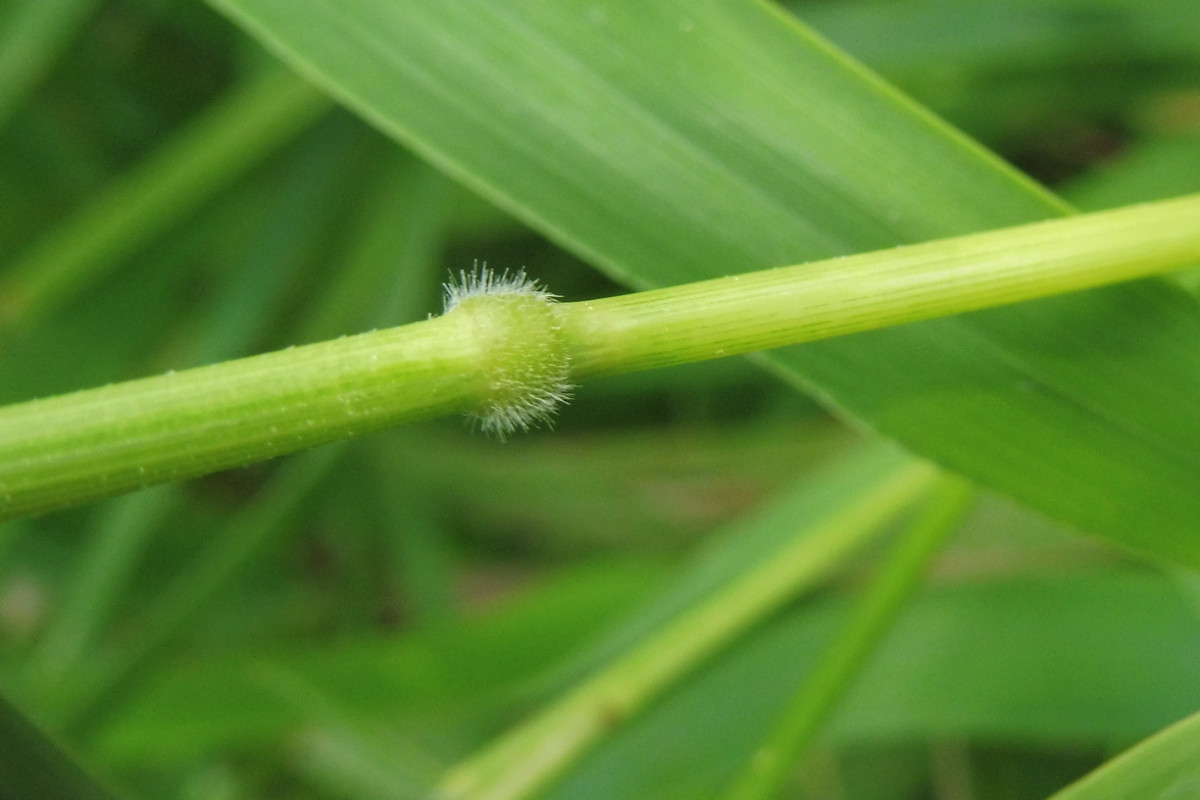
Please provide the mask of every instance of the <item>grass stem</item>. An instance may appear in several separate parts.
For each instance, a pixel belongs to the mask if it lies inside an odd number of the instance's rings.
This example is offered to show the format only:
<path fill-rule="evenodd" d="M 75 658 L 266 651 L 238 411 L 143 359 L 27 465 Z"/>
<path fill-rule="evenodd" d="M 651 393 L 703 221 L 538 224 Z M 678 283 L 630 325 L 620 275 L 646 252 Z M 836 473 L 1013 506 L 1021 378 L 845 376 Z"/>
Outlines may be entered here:
<path fill-rule="evenodd" d="M 574 377 L 627 372 L 751 352 L 977 310 L 1135 279 L 1200 262 L 1200 194 L 1186 197 L 890 249 L 561 306 L 564 334 L 570 345 Z"/>
<path fill-rule="evenodd" d="M 0 409 L 0 519 L 36 513 L 164 481 L 195 476 L 401 423 L 459 411 L 474 412 L 501 432 L 548 416 L 569 387 L 567 380 L 727 356 L 1078 290 L 1179 268 L 1200 261 L 1200 194 L 1184 198 L 601 300 L 558 304 L 543 292 L 513 288 L 521 282 L 481 279 L 479 285 L 496 293 L 467 297 L 450 314 L 414 324 Z"/>

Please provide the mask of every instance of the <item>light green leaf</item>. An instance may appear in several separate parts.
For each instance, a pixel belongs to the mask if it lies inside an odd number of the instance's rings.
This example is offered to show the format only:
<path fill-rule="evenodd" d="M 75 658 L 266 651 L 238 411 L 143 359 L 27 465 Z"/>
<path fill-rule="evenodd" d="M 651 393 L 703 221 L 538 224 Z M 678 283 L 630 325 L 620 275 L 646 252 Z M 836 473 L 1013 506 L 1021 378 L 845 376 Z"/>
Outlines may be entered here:
<path fill-rule="evenodd" d="M 771 5 L 741 0 L 665 1 L 595 5 L 582 0 L 436 3 L 370 0 L 212 0 L 247 29 L 372 122 L 615 276 L 637 287 L 656 286 L 1022 222 L 1066 212 L 1065 205 L 893 91 Z M 1193 300 L 1161 282 L 1143 283 L 791 348 L 768 357 L 773 368 L 917 452 L 1094 533 L 1194 565 L 1200 564 L 1200 544 L 1190 532 L 1200 508 L 1200 419 L 1192 411 L 1200 389 L 1200 316 Z"/>
<path fill-rule="evenodd" d="M 1200 714 L 1195 714 L 1148 739 L 1061 792 L 1055 794 L 1051 800 L 1178 800 L 1200 796 Z"/>

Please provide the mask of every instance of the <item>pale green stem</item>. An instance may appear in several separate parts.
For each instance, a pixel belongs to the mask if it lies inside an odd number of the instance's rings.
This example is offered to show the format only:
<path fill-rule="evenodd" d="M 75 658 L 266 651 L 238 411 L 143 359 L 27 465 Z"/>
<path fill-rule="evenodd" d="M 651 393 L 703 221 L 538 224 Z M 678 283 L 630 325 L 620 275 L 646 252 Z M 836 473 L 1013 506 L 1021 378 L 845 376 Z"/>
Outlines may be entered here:
<path fill-rule="evenodd" d="M 880 568 L 880 572 L 839 634 L 785 710 L 766 740 L 754 754 L 725 800 L 766 800 L 778 796 L 798 761 L 832 711 L 851 686 L 869 657 L 903 607 L 903 602 L 916 585 L 926 566 L 969 507 L 975 494 L 968 483 L 954 476 L 941 477 L 925 508 L 902 534 L 899 541 Z"/>
<path fill-rule="evenodd" d="M 649 700 L 752 623 L 822 577 L 868 539 L 882 525 L 934 482 L 937 472 L 929 463 L 907 460 L 896 465 L 869 488 L 795 536 L 785 546 L 739 576 L 637 648 L 567 694 L 544 711 L 450 771 L 439 785 L 437 797 L 458 800 L 512 800 L 530 795 L 551 780 L 587 748 L 623 720 L 638 712 Z"/>
<path fill-rule="evenodd" d="M 46 714 L 79 741 L 96 735 L 154 668 L 199 611 L 229 585 L 282 534 L 314 489 L 338 463 L 346 447 L 335 443 L 290 460 L 259 489 L 257 501 L 232 517 L 164 587 L 157 597 L 144 604 L 144 613 L 127 627 L 112 658 L 74 665 L 74 670 L 41 705 Z M 401 153 L 382 171 L 383 183 L 363 215 L 363 224 L 353 238 L 357 244 L 348 254 L 339 278 L 359 288 L 358 302 L 347 302 L 344 293 L 327 294 L 302 329 L 308 332 L 323 327 L 335 329 L 354 326 L 351 317 L 419 318 L 419 299 L 435 288 L 430 266 L 442 234 L 439 221 L 444 214 L 447 183 L 429 168 Z M 298 263 L 295 257 L 306 250 L 304 241 L 294 241 L 267 285 L 256 278 L 256 289 L 285 282 L 290 266 L 279 273 L 280 264 Z M 210 349 L 226 338 L 225 322 L 216 322 L 201 349 Z M 103 581 L 113 580 L 113 570 L 100 563 L 88 565 L 83 575 L 103 575 Z M 108 554 L 108 546 L 120 543 L 99 538 L 96 553 Z M 302 169 L 296 189 L 311 186 Z M 387 309 L 363 312 L 381 302 Z M 147 500 L 150 495 L 143 493 L 127 499 Z M 286 228 L 290 223 L 286 213 L 279 221 Z M 112 601 L 92 594 L 98 604 Z M 307 204 L 287 204 L 298 210 Z M 261 250 L 256 240 L 249 249 Z M 31 660 L 29 673 L 38 669 Z M 328 184 L 322 192 L 337 188 Z"/>
<path fill-rule="evenodd" d="M 1183 198 L 747 274 L 559 307 L 576 377 L 633 371 L 756 351 L 1007 304 L 1134 279 L 1200 262 L 1200 194 Z"/>
<path fill-rule="evenodd" d="M 512 408 L 517 426 L 548 411 L 562 392 L 565 368 L 573 379 L 714 358 L 1020 301 L 1134 278 L 1200 262 L 1200 195 L 1174 200 L 602 300 L 556 304 L 539 295 L 507 292 L 472 298 L 447 316 L 397 328 L 0 409 L 0 519 L 44 511 L 162 481 L 195 476 L 395 424 L 468 409 L 504 421 Z"/>
<path fill-rule="evenodd" d="M 319 157 L 303 158 L 272 186 L 274 204 L 259 220 L 260 233 L 248 241 L 230 280 L 215 298 L 204 329 L 192 345 L 177 351 L 185 361 L 204 363 L 206 353 L 215 359 L 242 351 L 272 322 L 274 306 L 294 284 L 296 273 L 336 206 L 327 201 L 340 190 L 347 156 L 362 140 L 349 134 L 332 141 L 317 141 Z M 178 499 L 178 492 L 158 491 L 135 492 L 103 507 L 88 545 L 79 556 L 77 573 L 67 582 L 68 589 L 24 666 L 26 683 L 35 692 L 46 719 L 53 719 L 75 699 L 71 693 L 84 685 L 94 685 L 98 670 L 95 662 L 83 659 L 119 599 L 132 571 Z M 390 228 L 402 228 L 394 212 L 389 219 Z M 184 582 L 175 577 L 167 585 L 175 590 Z M 355 273 L 357 265 L 350 263 L 342 274 Z M 74 679 L 80 669 L 88 674 L 88 680 Z M 255 535 L 243 529 L 238 533 L 247 540 Z M 161 600 L 146 604 L 148 608 L 160 608 Z M 131 637 L 124 636 L 122 645 L 127 647 Z M 230 527 L 244 528 L 235 521 Z"/>
<path fill-rule="evenodd" d="M 109 494 L 108 487 L 126 489 L 259 460 L 390 425 L 462 409 L 467 400 L 480 394 L 475 339 L 458 318 L 444 317 L 425 322 L 12 406 L 0 413 L 0 515 L 13 516 L 51 504 L 57 495 L 89 499 Z"/>

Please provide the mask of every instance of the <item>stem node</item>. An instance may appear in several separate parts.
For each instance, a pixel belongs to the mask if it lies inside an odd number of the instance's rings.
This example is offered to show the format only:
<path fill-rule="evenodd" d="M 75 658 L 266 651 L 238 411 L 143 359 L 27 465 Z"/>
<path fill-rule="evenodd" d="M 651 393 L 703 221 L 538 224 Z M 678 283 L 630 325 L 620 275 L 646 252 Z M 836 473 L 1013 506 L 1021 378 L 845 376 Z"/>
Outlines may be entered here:
<path fill-rule="evenodd" d="M 479 350 L 479 372 L 485 383 L 478 402 L 468 413 L 483 431 L 503 440 L 512 433 L 551 424 L 554 413 L 571 395 L 570 358 L 555 308 L 558 299 L 522 272 L 496 274 L 485 269 L 472 273 L 461 273 L 459 281 L 446 286 L 446 314 L 467 315 Z"/>

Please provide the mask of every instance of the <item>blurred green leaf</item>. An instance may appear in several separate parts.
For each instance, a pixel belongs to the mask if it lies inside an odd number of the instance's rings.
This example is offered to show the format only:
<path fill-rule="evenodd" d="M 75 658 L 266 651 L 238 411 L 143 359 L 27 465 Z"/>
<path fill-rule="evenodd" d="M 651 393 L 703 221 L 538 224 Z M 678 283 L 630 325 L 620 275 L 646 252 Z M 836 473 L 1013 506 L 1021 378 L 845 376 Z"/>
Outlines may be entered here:
<path fill-rule="evenodd" d="M 81 25 L 99 4 L 99 0 L 17 0 L 0 9 L 0 128 L 4 125 L 13 111 L 49 69 Z"/>
<path fill-rule="evenodd" d="M 840 745 L 969 738 L 1100 747 L 1143 737 L 1200 704 L 1193 674 L 1200 655 L 1200 622 L 1169 579 L 1123 570 L 1085 574 L 1067 581 L 1027 577 L 931 587 L 913 602 L 832 721 L 827 739 Z M 510 706 L 572 650 L 590 651 L 586 640 L 664 577 L 662 569 L 636 563 L 584 571 L 493 615 L 399 638 L 369 638 L 184 659 L 152 681 L 100 737 L 94 753 L 112 767 L 177 762 L 217 748 L 244 748 L 274 742 L 304 721 L 295 707 L 262 690 L 270 668 L 301 677 L 348 709 L 359 722 L 405 729 L 463 721 Z M 679 786 L 681 798 L 722 787 L 764 732 L 779 704 L 793 691 L 847 611 L 844 600 L 807 604 L 775 620 L 665 696 L 652 710 L 602 744 L 550 795 L 554 797 L 659 797 L 665 786 Z M 712 559 L 697 578 L 716 568 Z"/>
<path fill-rule="evenodd" d="M 113 800 L 114 796 L 88 775 L 58 746 L 4 699 L 0 698 L 0 799 L 5 800 Z"/>
<path fill-rule="evenodd" d="M 52 227 L 7 266 L 0 287 L 0 347 L 15 333 L 79 294 L 123 258 L 191 210 L 315 120 L 328 106 L 323 96 L 286 71 L 271 67 L 247 79 L 168 141 L 161 149 L 118 179 L 72 215 Z"/>
<path fill-rule="evenodd" d="M 318 687 L 354 720 L 397 727 L 457 723 L 466 718 L 492 715 L 535 686 L 561 660 L 649 591 L 663 577 L 663 568 L 640 560 L 594 564 L 570 569 L 536 585 L 483 614 L 432 624 L 417 632 L 393 636 L 364 636 L 335 643 L 248 648 L 244 651 L 181 658 L 159 676 L 145 682 L 138 696 L 100 736 L 94 750 L 101 762 L 118 766 L 179 761 L 216 749 L 244 748 L 273 742 L 310 721 L 320 724 L 323 714 L 309 716 L 290 693 L 273 691 L 273 681 L 282 674 Z"/>
<path fill-rule="evenodd" d="M 965 130 L 1034 164 L 1050 179 L 1076 172 L 1121 146 L 1125 127 L 1154 130 L 1162 124 L 1144 111 L 1172 90 L 1185 91 L 1200 78 L 1200 43 L 1190 33 L 1200 22 L 1200 8 L 1188 0 L 1159 0 L 1149 3 L 1132 0 L 1012 0 L 1000 3 L 995 0 L 855 0 L 851 2 L 793 2 L 784 4 L 820 33 Z"/>
<path fill-rule="evenodd" d="M 535 794 L 599 742 L 604 741 L 629 718 L 637 718 L 664 693 L 781 606 L 824 581 L 918 499 L 937 486 L 941 477 L 931 464 L 910 459 L 895 446 L 879 443 L 858 449 L 807 476 L 725 532 L 721 542 L 722 559 L 707 555 L 630 625 L 644 631 L 610 659 L 545 706 L 446 771 L 438 786 L 445 797 L 478 800 L 514 800 Z"/>
<path fill-rule="evenodd" d="M 454 518 L 500 538 L 510 531 L 520 531 L 529 544 L 555 553 L 614 546 L 654 550 L 672 549 L 740 516 L 789 482 L 804 469 L 852 446 L 854 438 L 822 418 L 819 422 L 756 420 L 735 427 L 692 430 L 655 429 L 611 432 L 602 437 L 546 436 L 516 440 L 497 448 L 494 442 L 427 430 L 396 431 L 385 444 L 391 453 L 389 477 L 417 487 L 453 510 Z"/>
<path fill-rule="evenodd" d="M 284 177 L 274 181 L 273 206 L 235 264 L 221 294 L 214 299 L 203 330 L 174 354 L 175 364 L 204 363 L 245 354 L 262 337 L 297 278 L 319 232 L 326 228 L 335 200 L 344 190 L 347 155 L 362 144 L 361 130 L 349 130 L 343 125 L 326 126 L 306 142 Z M 62 682 L 79 663 L 115 604 L 121 588 L 149 546 L 151 537 L 160 532 L 164 520 L 181 499 L 177 489 L 157 489 L 124 496 L 106 505 L 66 597 L 26 667 L 29 684 L 39 690 L 51 709 L 65 700 Z M 86 672 L 95 674 L 95 665 L 87 665 Z"/>
<path fill-rule="evenodd" d="M 1168 578 L 1127 569 L 1084 573 L 1071 578 L 1018 577 L 976 583 L 933 585 L 914 599 L 834 717 L 823 739 L 836 747 L 905 742 L 982 740 L 1022 742 L 1027 746 L 1104 747 L 1141 738 L 1200 706 L 1200 690 L 1193 677 L 1200 658 L 1200 621 Z M 779 707 L 805 677 L 848 610 L 844 599 L 803 605 L 767 624 L 664 697 L 655 707 L 601 744 L 545 798 L 678 798 L 707 797 L 728 783 L 759 741 Z"/>
<path fill-rule="evenodd" d="M 1069 183 L 1063 191 L 1080 209 L 1097 210 L 1200 191 L 1200 135 L 1188 135 L 1140 142 L 1116 159 Z"/>
<path fill-rule="evenodd" d="M 770 800 L 778 796 L 811 744 L 881 642 L 928 567 L 976 499 L 976 491 L 963 480 L 946 476 L 935 485 L 916 516 L 908 523 L 880 565 L 861 598 L 857 599 L 847 621 L 820 657 L 798 691 L 787 702 L 765 738 L 743 768 L 742 773 L 724 797 L 728 800 Z"/>

